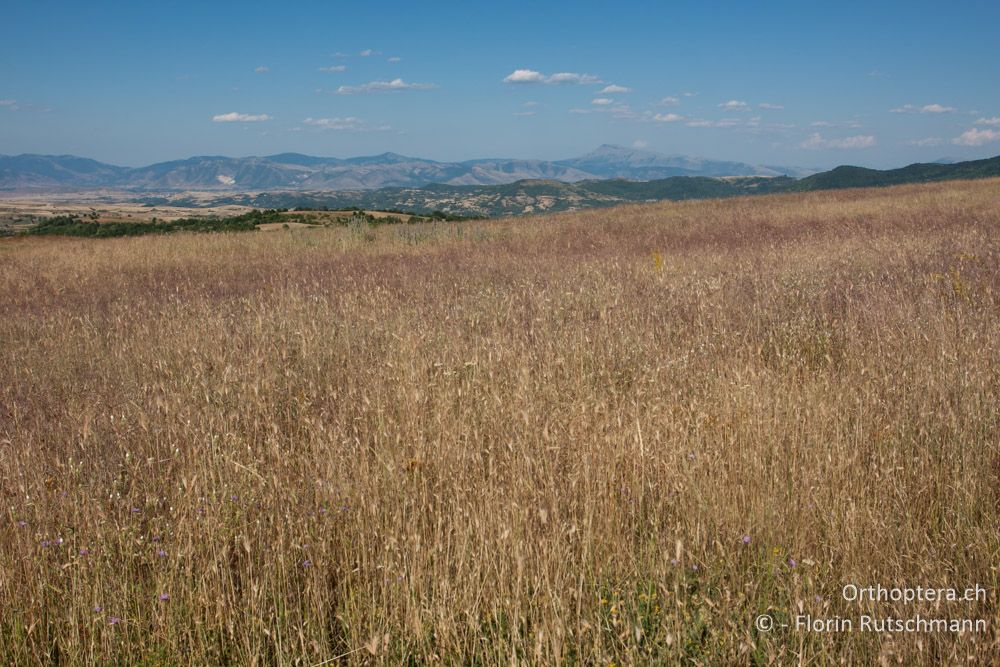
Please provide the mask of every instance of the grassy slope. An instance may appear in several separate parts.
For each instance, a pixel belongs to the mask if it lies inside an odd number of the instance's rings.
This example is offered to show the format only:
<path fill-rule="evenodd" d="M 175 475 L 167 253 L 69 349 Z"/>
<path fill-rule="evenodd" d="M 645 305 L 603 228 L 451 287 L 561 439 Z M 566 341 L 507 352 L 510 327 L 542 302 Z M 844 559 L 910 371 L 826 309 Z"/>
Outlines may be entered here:
<path fill-rule="evenodd" d="M 996 556 L 1000 550 L 1000 317 L 1000 205 L 996 180 L 867 191 L 844 191 L 631 207 L 538 219 L 265 234 L 149 236 L 84 243 L 70 239 L 26 238 L 0 243 L 0 600 L 0 663 L 303 663 L 466 664 L 833 664 L 995 664 L 1000 657 Z M 799 609 L 816 617 L 878 615 L 982 618 L 991 624 L 983 634 L 759 633 L 752 619 L 767 611 L 784 623 Z M 849 584 L 986 586 L 992 593 L 983 604 L 848 604 L 839 591 Z"/>

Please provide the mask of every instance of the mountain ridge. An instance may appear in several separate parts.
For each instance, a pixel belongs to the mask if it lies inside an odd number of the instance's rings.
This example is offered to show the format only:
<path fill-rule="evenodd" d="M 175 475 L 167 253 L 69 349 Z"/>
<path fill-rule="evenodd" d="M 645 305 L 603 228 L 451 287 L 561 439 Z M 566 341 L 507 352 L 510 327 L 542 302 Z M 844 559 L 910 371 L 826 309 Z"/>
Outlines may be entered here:
<path fill-rule="evenodd" d="M 642 181 L 678 176 L 752 176 L 803 175 L 803 169 L 757 166 L 746 163 L 659 153 L 606 144 L 582 156 L 556 161 L 509 158 L 484 158 L 454 162 L 444 162 L 387 152 L 378 155 L 343 158 L 287 153 L 237 158 L 215 155 L 195 156 L 137 167 L 124 167 L 70 155 L 0 155 L 0 190 L 66 190 L 111 189 L 149 191 L 347 190 L 392 187 L 420 187 L 436 183 L 448 185 L 500 185 L 533 178 L 556 180 L 571 183 L 586 180 L 617 178 Z"/>

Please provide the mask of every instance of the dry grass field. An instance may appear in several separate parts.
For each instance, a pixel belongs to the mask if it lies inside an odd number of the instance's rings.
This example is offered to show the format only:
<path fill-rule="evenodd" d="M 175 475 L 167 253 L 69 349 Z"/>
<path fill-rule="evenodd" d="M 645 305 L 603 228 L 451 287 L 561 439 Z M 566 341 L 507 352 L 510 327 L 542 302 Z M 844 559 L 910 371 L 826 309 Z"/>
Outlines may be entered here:
<path fill-rule="evenodd" d="M 38 238 L 0 241 L 0 664 L 441 664 L 486 665 L 999 664 L 1000 409 L 1000 180 L 921 186 L 628 207 L 546 217 L 482 222 L 93 240 Z M 987 599 L 968 602 L 850 602 L 841 593 L 845 585 L 984 587 Z M 907 633 L 858 631 L 859 616 L 980 619 L 985 631 Z M 816 632 L 794 627 L 798 615 L 855 619 L 854 632 Z M 776 625 L 769 633 L 755 627 L 755 617 L 768 612 Z"/>

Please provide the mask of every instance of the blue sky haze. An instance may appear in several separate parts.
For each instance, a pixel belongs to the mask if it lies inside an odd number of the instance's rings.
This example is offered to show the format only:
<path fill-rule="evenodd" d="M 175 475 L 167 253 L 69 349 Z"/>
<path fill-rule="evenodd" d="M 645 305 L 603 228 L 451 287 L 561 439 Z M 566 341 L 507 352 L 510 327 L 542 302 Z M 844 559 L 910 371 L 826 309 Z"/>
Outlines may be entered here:
<path fill-rule="evenodd" d="M 90 3 L 7 0 L 0 12 L 0 153 L 70 153 L 130 166 L 197 155 L 265 155 L 288 151 L 343 157 L 388 151 L 443 160 L 500 157 L 555 159 L 580 155 L 603 143 L 758 163 L 825 167 L 845 163 L 887 167 L 940 158 L 970 159 L 1000 154 L 1000 2 L 521 2 L 356 2 L 232 3 L 226 2 Z"/>

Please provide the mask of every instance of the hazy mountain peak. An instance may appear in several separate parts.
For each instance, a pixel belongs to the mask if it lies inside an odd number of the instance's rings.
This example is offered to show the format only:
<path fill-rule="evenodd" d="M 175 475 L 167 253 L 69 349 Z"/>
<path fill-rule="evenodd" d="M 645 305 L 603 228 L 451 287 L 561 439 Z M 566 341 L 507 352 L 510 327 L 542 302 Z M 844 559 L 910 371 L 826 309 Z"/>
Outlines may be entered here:
<path fill-rule="evenodd" d="M 611 144 L 602 144 L 586 155 L 566 160 L 482 159 L 453 163 L 411 157 L 392 152 L 348 158 L 318 157 L 294 153 L 284 153 L 263 157 L 232 158 L 215 155 L 198 156 L 135 168 L 118 167 L 72 156 L 0 156 L 0 188 L 10 190 L 58 188 L 66 190 L 95 188 L 173 191 L 184 190 L 363 190 L 387 187 L 419 187 L 434 183 L 450 185 L 498 185 L 529 179 L 574 182 L 612 178 L 646 181 L 678 176 L 734 176 L 796 174 L 796 170 L 762 167 L 741 163 L 663 154 Z"/>

